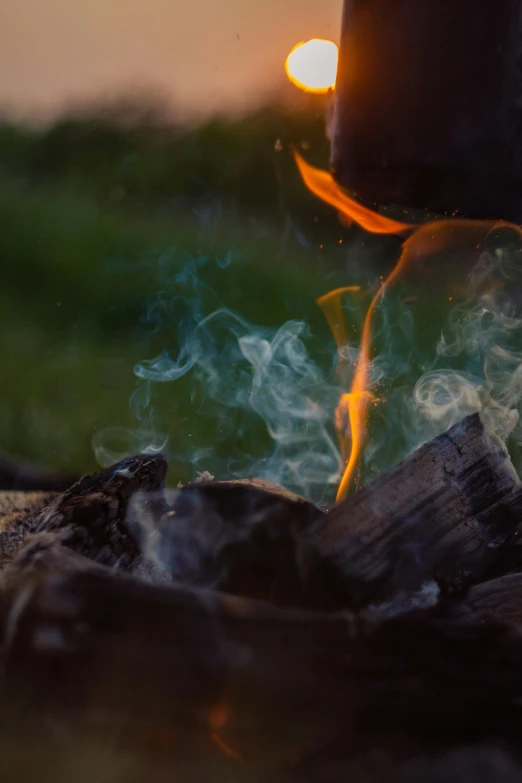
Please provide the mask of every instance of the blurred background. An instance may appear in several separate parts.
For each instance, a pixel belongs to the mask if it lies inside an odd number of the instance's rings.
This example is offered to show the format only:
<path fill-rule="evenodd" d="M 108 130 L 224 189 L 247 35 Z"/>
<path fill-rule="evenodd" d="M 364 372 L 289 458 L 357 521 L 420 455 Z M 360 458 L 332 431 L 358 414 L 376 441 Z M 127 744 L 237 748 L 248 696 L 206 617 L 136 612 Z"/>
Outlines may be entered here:
<path fill-rule="evenodd" d="M 167 352 L 176 356 L 183 347 L 177 332 L 189 299 L 198 299 L 191 316 L 202 318 L 223 307 L 253 324 L 274 331 L 291 318 L 307 322 L 309 349 L 328 377 L 335 351 L 332 339 L 315 300 L 328 290 L 347 283 L 346 264 L 349 257 L 352 275 L 369 260 L 368 238 L 356 229 L 344 231 L 334 212 L 306 192 L 291 157 L 292 144 L 316 164 L 327 165 L 329 145 L 325 136 L 326 96 L 301 93 L 284 75 L 284 58 L 298 41 L 317 36 L 338 38 L 342 0 L 246 3 L 235 0 L 194 0 L 190 3 L 136 0 L 123 4 L 108 0 L 74 5 L 63 0 L 24 0 L 2 7 L 0 61 L 0 251 L 2 263 L 0 352 L 4 379 L 0 394 L 0 453 L 55 469 L 82 473 L 148 443 L 132 434 L 144 426 L 154 448 L 169 445 L 175 477 L 186 481 L 199 469 L 247 471 L 253 460 L 270 451 L 272 440 L 258 413 L 232 412 L 196 390 L 190 375 L 160 388 L 160 399 L 150 400 L 150 387 L 133 372 L 136 364 Z M 327 415 L 331 417 L 335 400 L 331 398 Z"/>

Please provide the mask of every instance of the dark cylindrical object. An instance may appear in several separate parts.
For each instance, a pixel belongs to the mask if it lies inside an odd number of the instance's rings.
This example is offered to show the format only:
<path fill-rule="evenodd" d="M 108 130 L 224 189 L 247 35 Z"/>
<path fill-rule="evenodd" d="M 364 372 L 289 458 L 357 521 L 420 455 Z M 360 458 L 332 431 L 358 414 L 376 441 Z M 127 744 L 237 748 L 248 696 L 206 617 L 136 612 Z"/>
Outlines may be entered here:
<path fill-rule="evenodd" d="M 332 165 L 335 178 L 365 204 L 394 204 L 441 213 L 454 213 L 469 217 L 522 219 L 522 0 L 345 0 L 343 17 L 332 146 Z"/>

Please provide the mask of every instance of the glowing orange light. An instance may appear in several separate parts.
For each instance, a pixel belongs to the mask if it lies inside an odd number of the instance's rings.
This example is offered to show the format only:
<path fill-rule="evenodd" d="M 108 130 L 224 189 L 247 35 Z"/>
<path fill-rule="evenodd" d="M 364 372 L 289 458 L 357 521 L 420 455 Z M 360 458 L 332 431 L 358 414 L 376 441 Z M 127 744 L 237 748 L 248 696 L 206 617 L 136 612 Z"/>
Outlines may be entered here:
<path fill-rule="evenodd" d="M 223 704 L 218 704 L 210 712 L 209 720 L 211 728 L 210 737 L 213 743 L 228 757 L 237 761 L 242 761 L 241 755 L 227 744 L 225 742 L 218 733 L 218 730 L 223 729 L 229 721 L 230 715 L 230 711 L 227 705 Z"/>
<path fill-rule="evenodd" d="M 401 233 L 412 230 L 417 226 L 413 224 L 400 222 L 375 212 L 349 197 L 335 181 L 329 172 L 311 166 L 294 150 L 294 156 L 303 180 L 308 189 L 319 198 L 337 209 L 345 217 L 358 224 L 363 228 L 373 233 L 384 234 Z"/>
<path fill-rule="evenodd" d="M 370 304 L 364 320 L 359 356 L 355 366 L 355 371 L 349 392 L 342 394 L 335 413 L 335 425 L 340 437 L 342 455 L 346 462 L 346 467 L 338 489 L 337 502 L 346 499 L 364 441 L 366 417 L 369 402 L 375 399 L 369 390 L 372 342 L 372 330 L 375 313 L 378 305 L 388 287 L 393 284 L 407 266 L 431 256 L 457 251 L 468 257 L 477 255 L 484 246 L 484 242 L 491 233 L 499 228 L 510 228 L 522 239 L 522 229 L 518 225 L 502 221 L 477 221 L 454 218 L 430 222 L 420 226 L 398 222 L 367 209 L 348 197 L 328 172 L 311 167 L 301 156 L 294 152 L 295 158 L 305 184 L 317 196 L 334 207 L 345 216 L 357 223 L 370 232 L 383 234 L 413 232 L 403 245 L 401 255 L 391 274 L 386 279 L 380 278 L 381 283 Z M 341 299 L 344 294 L 361 290 L 356 285 L 337 289 L 317 299 L 325 315 L 339 350 L 348 344 L 348 336 L 341 305 Z M 348 432 L 352 438 L 348 442 Z"/>
<path fill-rule="evenodd" d="M 369 389 L 369 379 L 371 343 L 373 320 L 376 308 L 387 287 L 400 273 L 406 261 L 407 256 L 404 252 L 390 275 L 381 285 L 370 303 L 364 322 L 359 356 L 356 365 L 355 372 L 349 393 L 342 394 L 335 413 L 335 426 L 341 438 L 342 457 L 347 460 L 345 470 L 338 489 L 336 500 L 338 502 L 346 498 L 363 443 L 368 403 L 374 398 Z M 319 299 L 318 302 L 331 325 L 331 312 L 341 312 L 340 296 L 351 288 L 340 288 Z M 345 327 L 333 332 L 339 348 L 347 344 Z M 351 439 L 348 455 L 347 436 L 350 431 Z"/>
<path fill-rule="evenodd" d="M 334 336 L 338 349 L 348 344 L 348 337 L 346 327 L 346 323 L 342 309 L 341 303 L 341 299 L 344 294 L 357 292 L 361 291 L 360 286 L 349 286 L 336 289 L 317 299 L 317 302 L 322 309 L 329 326 Z"/>
<path fill-rule="evenodd" d="M 292 49 L 285 62 L 285 68 L 287 75 L 291 82 L 304 91 L 316 93 L 325 93 L 335 87 L 338 57 L 338 50 L 336 44 L 331 41 L 320 39 L 312 39 L 306 42 L 299 43 Z"/>
<path fill-rule="evenodd" d="M 210 736 L 212 740 L 222 753 L 228 757 L 237 761 L 242 761 L 241 755 L 236 751 L 225 743 L 219 736 L 216 732 L 211 732 Z"/>
<path fill-rule="evenodd" d="M 209 720 L 211 727 L 214 731 L 216 731 L 224 727 L 229 721 L 230 713 L 228 706 L 222 703 L 216 705 L 212 708 L 210 713 Z"/>

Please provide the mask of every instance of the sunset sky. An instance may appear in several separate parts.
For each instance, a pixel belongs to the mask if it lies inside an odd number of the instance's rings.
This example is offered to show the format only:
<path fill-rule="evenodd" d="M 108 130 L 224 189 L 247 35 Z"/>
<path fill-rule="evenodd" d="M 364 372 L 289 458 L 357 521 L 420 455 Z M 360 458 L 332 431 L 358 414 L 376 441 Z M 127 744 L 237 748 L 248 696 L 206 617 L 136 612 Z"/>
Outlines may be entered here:
<path fill-rule="evenodd" d="M 27 114 L 55 112 L 68 103 L 115 95 L 132 90 L 158 90 L 187 111 L 208 111 L 257 101 L 284 78 L 283 63 L 290 48 L 299 41 L 313 37 L 325 37 L 338 41 L 342 0 L 162 0 L 17 0 L 3 5 L 0 12 L 0 108 Z"/>

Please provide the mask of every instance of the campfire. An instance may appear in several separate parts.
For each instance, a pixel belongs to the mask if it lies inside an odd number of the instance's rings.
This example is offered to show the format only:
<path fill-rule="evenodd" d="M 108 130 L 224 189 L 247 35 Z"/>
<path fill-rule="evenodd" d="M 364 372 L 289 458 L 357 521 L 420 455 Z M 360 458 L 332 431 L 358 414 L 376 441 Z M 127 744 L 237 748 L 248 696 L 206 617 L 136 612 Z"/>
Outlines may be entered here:
<path fill-rule="evenodd" d="M 137 456 L 79 481 L 63 494 L 6 492 L 1 496 L 2 533 L 4 705 L 24 703 L 26 731 L 47 731 L 58 724 L 70 736 L 116 737 L 147 754 L 153 748 L 178 776 L 189 760 L 202 776 L 210 767 L 234 780 L 254 769 L 299 779 L 343 779 L 356 768 L 384 767 L 387 775 L 398 775 L 415 758 L 422 767 L 447 754 L 459 768 L 473 744 L 479 753 L 500 754 L 493 741 L 519 746 L 522 586 L 517 535 L 522 519 L 522 488 L 504 448 L 486 433 L 477 414 L 464 420 L 328 512 L 280 488 L 252 480 L 219 482 L 208 477 L 171 493 L 163 488 L 167 462 L 160 456 Z"/>
<path fill-rule="evenodd" d="M 0 492 L 1 633 L 4 734 L 14 722 L 24 737 L 55 748 L 84 741 L 123 752 L 146 772 L 128 779 L 235 780 L 356 781 L 517 780 L 521 778 L 522 625 L 522 487 L 504 442 L 516 423 L 508 398 L 480 400 L 480 412 L 469 412 L 363 487 L 360 464 L 372 441 L 371 410 L 387 404 L 373 373 L 376 316 L 390 291 L 429 257 L 460 253 L 481 274 L 473 276 L 473 292 L 484 298 L 499 290 L 484 259 L 501 257 L 491 245 L 502 234 L 520 243 L 522 229 L 495 214 L 467 215 L 465 207 L 452 217 L 418 216 L 421 204 L 401 201 L 401 209 L 378 209 L 346 186 L 342 142 L 352 131 L 346 128 L 347 60 L 342 46 L 333 148 L 338 166 L 331 172 L 316 169 L 295 151 L 296 164 L 309 190 L 366 231 L 395 236 L 402 246 L 395 266 L 369 294 L 359 345 L 352 351 L 343 303 L 361 290 L 350 282 L 318 299 L 338 347 L 337 376 L 343 389 L 334 417 L 343 467 L 335 503 L 326 509 L 278 485 L 253 477 L 226 481 L 202 473 L 193 484 L 166 487 L 167 461 L 161 454 L 137 454 L 78 481 L 20 471 L 22 488 Z M 309 50 L 299 46 L 286 64 L 295 83 L 304 84 L 300 65 Z M 342 40 L 368 30 L 358 2 L 346 4 L 355 21 Z M 389 186 L 389 170 L 375 181 L 383 194 L 406 192 Z M 503 327 L 515 331 L 513 311 L 503 310 Z M 318 92 L 331 89 L 328 73 L 313 84 Z M 15 476 L 8 464 L 1 475 Z"/>

